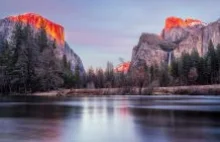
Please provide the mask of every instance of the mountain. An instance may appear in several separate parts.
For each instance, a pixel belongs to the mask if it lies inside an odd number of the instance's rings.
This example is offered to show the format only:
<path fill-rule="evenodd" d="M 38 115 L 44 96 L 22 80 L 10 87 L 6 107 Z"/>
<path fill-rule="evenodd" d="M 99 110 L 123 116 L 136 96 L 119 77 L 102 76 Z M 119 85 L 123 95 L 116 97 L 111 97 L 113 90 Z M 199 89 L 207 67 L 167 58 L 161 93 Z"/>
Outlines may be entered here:
<path fill-rule="evenodd" d="M 45 28 L 47 35 L 50 40 L 51 41 L 55 41 L 58 48 L 55 49 L 55 53 L 57 58 L 62 59 L 65 54 L 67 58 L 67 59 L 71 64 L 71 69 L 74 71 L 77 64 L 80 68 L 80 72 L 84 72 L 84 68 L 82 62 L 80 58 L 69 46 L 65 40 L 65 35 L 64 28 L 60 25 L 53 22 L 47 19 L 40 15 L 33 13 L 27 13 L 25 14 L 14 16 L 10 16 L 0 20 L 0 34 L 1 38 L 6 39 L 9 41 L 11 37 L 13 31 L 15 27 L 16 22 L 20 21 L 25 24 L 30 24 L 34 30 L 35 34 L 41 26 L 43 24 Z"/>
<path fill-rule="evenodd" d="M 172 58 L 177 58 L 181 56 L 183 52 L 190 53 L 196 48 L 200 56 L 204 56 L 208 50 L 208 45 L 210 40 L 212 41 L 215 47 L 220 43 L 220 20 L 207 24 L 197 19 L 183 19 L 176 17 L 168 17 L 165 21 L 165 26 L 160 35 L 145 33 L 141 35 L 138 45 L 133 48 L 132 55 L 131 64 L 130 69 L 134 69 L 141 65 L 145 64 L 149 66 L 162 63 L 170 63 Z"/>

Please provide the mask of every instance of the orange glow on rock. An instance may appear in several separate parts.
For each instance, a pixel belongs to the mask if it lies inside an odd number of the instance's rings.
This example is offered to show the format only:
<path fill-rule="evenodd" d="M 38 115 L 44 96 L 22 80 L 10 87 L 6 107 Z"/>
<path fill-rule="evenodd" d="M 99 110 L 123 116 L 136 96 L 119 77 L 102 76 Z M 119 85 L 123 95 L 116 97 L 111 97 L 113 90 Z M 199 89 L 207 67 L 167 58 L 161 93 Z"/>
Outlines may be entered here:
<path fill-rule="evenodd" d="M 127 62 L 123 63 L 117 66 L 115 69 L 116 72 L 124 72 L 124 73 L 128 72 L 130 66 L 130 62 Z"/>
<path fill-rule="evenodd" d="M 165 24 L 165 28 L 163 29 L 168 30 L 169 30 L 175 27 L 186 27 L 195 25 L 202 24 L 202 22 L 200 20 L 188 18 L 186 19 L 185 20 L 177 17 L 168 17 L 166 20 Z"/>
<path fill-rule="evenodd" d="M 51 36 L 51 38 L 55 39 L 58 44 L 64 45 L 64 28 L 60 25 L 56 24 L 45 18 L 37 14 L 32 13 L 28 13 L 26 14 L 15 16 L 10 16 L 9 19 L 16 22 L 16 21 L 21 20 L 21 22 L 26 23 L 30 23 L 28 24 L 32 25 L 38 29 L 40 28 L 42 23 L 45 24 L 46 31 L 49 36 Z"/>

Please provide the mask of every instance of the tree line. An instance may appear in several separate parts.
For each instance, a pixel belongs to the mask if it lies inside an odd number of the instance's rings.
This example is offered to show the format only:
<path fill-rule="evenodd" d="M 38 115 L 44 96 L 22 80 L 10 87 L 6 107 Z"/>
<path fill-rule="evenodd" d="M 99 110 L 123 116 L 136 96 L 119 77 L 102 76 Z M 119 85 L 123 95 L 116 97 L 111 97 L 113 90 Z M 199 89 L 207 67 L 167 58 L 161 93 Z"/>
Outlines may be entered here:
<path fill-rule="evenodd" d="M 211 40 L 210 40 L 207 53 L 203 56 L 199 56 L 199 54 L 196 48 L 193 49 L 191 53 L 183 52 L 181 57 L 172 59 L 170 66 L 166 63 L 162 63 L 159 65 L 155 65 L 147 66 L 145 61 L 140 61 L 138 67 L 131 69 L 128 73 L 118 72 L 114 72 L 114 68 L 112 63 L 108 62 L 105 71 L 101 68 L 97 69 L 89 68 L 86 75 L 87 82 L 93 82 L 93 88 L 113 88 L 136 87 L 140 88 L 152 86 L 160 87 L 172 86 L 195 85 L 204 85 L 215 84 L 220 83 L 220 43 L 215 48 L 214 46 Z"/>
<path fill-rule="evenodd" d="M 206 55 L 200 57 L 197 50 L 195 49 L 193 50 L 191 54 L 185 53 L 183 53 L 181 57 L 177 59 L 174 59 L 171 65 L 171 69 L 170 73 L 173 79 L 173 83 L 172 81 L 171 84 L 176 85 L 199 85 L 216 84 L 220 83 L 220 44 L 218 44 L 215 49 L 212 41 L 210 40 L 208 48 L 208 53 L 207 51 Z"/>

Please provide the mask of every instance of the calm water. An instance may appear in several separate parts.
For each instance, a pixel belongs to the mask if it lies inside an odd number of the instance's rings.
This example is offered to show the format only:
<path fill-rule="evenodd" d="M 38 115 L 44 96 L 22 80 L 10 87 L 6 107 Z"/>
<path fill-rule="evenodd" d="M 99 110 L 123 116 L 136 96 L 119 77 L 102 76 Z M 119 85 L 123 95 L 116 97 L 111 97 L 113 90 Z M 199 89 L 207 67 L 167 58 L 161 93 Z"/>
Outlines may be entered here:
<path fill-rule="evenodd" d="M 114 96 L 110 97 L 92 97 L 72 98 L 68 100 L 52 101 L 49 102 L 43 99 L 35 100 L 29 99 L 25 102 L 15 101 L 8 103 L 0 103 L 0 142 L 220 142 L 220 97 L 203 97 L 198 96 L 194 97 L 166 96 L 147 97 L 135 96 Z"/>

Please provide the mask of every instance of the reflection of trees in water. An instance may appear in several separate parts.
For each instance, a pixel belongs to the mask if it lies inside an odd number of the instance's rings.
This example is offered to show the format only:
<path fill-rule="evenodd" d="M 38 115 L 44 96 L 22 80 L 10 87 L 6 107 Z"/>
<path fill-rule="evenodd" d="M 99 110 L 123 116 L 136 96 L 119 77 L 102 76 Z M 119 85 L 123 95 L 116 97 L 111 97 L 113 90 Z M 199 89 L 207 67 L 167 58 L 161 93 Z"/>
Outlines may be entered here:
<path fill-rule="evenodd" d="M 0 134 L 1 136 L 5 136 L 5 139 L 9 141 L 23 141 L 27 140 L 34 141 L 51 142 L 62 141 L 61 138 L 64 132 L 72 122 L 74 123 L 77 120 L 80 120 L 82 108 L 80 105 L 70 104 L 73 102 L 66 102 L 59 104 L 53 101 L 57 100 L 50 100 L 39 98 L 35 98 L 29 97 L 31 98 L 26 99 L 26 103 L 21 103 L 7 104 L 0 107 L 0 125 L 1 123 Z M 7 131 L 3 130 L 5 126 Z M 0 141 L 1 141 L 3 137 L 0 137 Z M 72 118 L 75 121 L 71 121 Z"/>
<path fill-rule="evenodd" d="M 130 110 L 134 117 L 134 123 L 137 125 L 136 129 L 139 133 L 142 138 L 143 136 L 143 140 L 157 140 L 157 139 L 161 141 L 174 141 L 172 142 L 179 141 L 189 141 L 189 140 L 210 142 L 210 140 L 215 140 L 215 141 L 220 139 L 220 135 L 217 132 L 220 126 L 220 113 L 218 112 L 185 111 L 171 110 L 148 109 L 132 108 Z"/>
<path fill-rule="evenodd" d="M 83 104 L 84 112 L 88 112 L 88 113 L 91 117 L 97 115 L 101 115 L 99 116 L 105 115 L 109 118 L 113 117 L 114 113 L 114 102 L 113 100 L 109 100 L 104 97 L 87 97 L 89 98 L 84 98 Z"/>
<path fill-rule="evenodd" d="M 17 118 L 15 117 L 28 118 L 32 118 L 51 119 L 63 119 L 67 117 L 71 113 L 69 112 L 74 110 L 76 111 L 80 111 L 80 109 L 79 107 L 77 108 L 69 106 L 52 104 L 20 104 L 22 105 L 17 104 L 19 105 L 14 105 L 5 107 L 1 107 L 0 110 L 1 112 L 0 117 L 12 117 Z"/>

